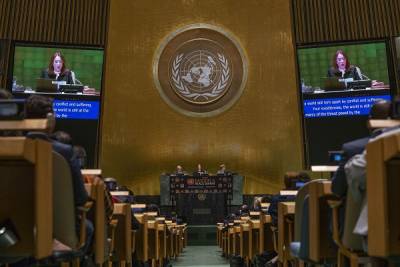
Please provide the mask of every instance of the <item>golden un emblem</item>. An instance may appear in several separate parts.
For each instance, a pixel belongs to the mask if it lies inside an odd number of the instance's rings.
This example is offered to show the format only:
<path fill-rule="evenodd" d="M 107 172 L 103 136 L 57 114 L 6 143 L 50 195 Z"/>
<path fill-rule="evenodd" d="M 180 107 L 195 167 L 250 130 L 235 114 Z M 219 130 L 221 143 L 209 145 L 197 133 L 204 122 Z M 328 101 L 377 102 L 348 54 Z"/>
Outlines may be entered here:
<path fill-rule="evenodd" d="M 213 116 L 230 108 L 238 99 L 242 93 L 247 79 L 247 61 L 239 43 L 230 33 L 214 26 L 203 24 L 196 24 L 187 26 L 172 33 L 166 38 L 157 51 L 153 64 L 153 74 L 157 89 L 164 100 L 174 109 L 186 115 L 201 117 Z"/>

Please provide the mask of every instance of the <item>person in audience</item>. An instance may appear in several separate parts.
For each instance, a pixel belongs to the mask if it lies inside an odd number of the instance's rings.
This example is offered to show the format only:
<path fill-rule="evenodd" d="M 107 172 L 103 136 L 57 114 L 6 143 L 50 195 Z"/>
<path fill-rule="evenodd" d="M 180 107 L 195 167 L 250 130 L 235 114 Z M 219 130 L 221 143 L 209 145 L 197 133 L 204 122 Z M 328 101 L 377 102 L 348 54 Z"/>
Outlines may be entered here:
<path fill-rule="evenodd" d="M 103 180 L 104 188 L 104 197 L 105 209 L 105 213 L 107 224 L 107 226 L 110 222 L 112 218 L 113 212 L 113 204 L 112 197 Z M 102 179 L 101 175 L 100 175 L 87 174 L 83 175 L 84 182 L 90 184 L 95 184 L 99 183 Z"/>
<path fill-rule="evenodd" d="M 3 99 L 12 99 L 12 94 L 8 91 L 2 88 L 0 88 L 0 100 Z"/>
<path fill-rule="evenodd" d="M 72 144 L 72 139 L 70 135 L 66 132 L 62 131 L 55 131 L 51 136 L 51 138 L 60 142 L 64 144 L 73 145 L 73 155 L 74 159 L 76 159 L 80 167 L 80 169 L 84 169 L 86 168 L 87 154 L 85 149 L 81 146 Z"/>
<path fill-rule="evenodd" d="M 256 211 L 261 211 L 262 209 L 261 202 L 262 204 L 262 197 L 260 196 L 256 196 L 255 198 L 254 196 L 253 203 L 253 210 Z"/>
<path fill-rule="evenodd" d="M 25 114 L 26 118 L 38 119 L 43 118 L 48 118 L 49 122 L 49 127 L 48 132 L 29 132 L 27 135 L 28 138 L 45 140 L 52 143 L 53 150 L 63 156 L 68 163 L 71 171 L 74 196 L 74 204 L 76 208 L 82 206 L 90 199 L 85 189 L 83 180 L 78 162 L 73 157 L 73 150 L 71 145 L 64 144 L 50 138 L 50 134 L 54 131 L 55 123 L 55 118 L 53 110 L 53 103 L 51 99 L 40 95 L 32 95 L 26 99 Z M 87 234 L 86 239 L 87 241 L 82 251 L 86 252 L 91 244 L 94 230 L 93 225 L 89 220 L 86 220 L 86 230 Z M 78 226 L 76 230 L 80 230 Z"/>
<path fill-rule="evenodd" d="M 71 136 L 67 132 L 61 131 L 57 131 L 50 135 L 51 138 L 60 142 L 64 144 L 72 145 L 72 140 Z"/>
<path fill-rule="evenodd" d="M 310 181 L 310 178 L 307 173 L 303 172 L 286 172 L 284 176 L 284 182 L 285 186 L 284 190 L 298 190 L 299 188 L 299 183 L 303 184 L 306 182 Z M 277 218 L 278 212 L 277 210 L 279 201 L 280 202 L 291 202 L 295 201 L 295 195 L 283 195 L 277 194 L 272 196 L 268 210 L 268 212 L 271 216 L 272 220 L 272 224 L 275 225 L 277 224 Z"/>
<path fill-rule="evenodd" d="M 60 53 L 62 52 L 57 51 L 50 57 L 48 68 L 42 71 L 41 78 L 51 79 L 59 81 L 64 81 L 68 84 L 74 84 L 74 80 L 72 72 L 67 68 L 66 63 L 65 57 Z"/>
<path fill-rule="evenodd" d="M 370 136 L 365 137 L 354 140 L 343 144 L 341 149 L 343 152 L 341 160 L 339 163 L 337 171 L 333 174 L 331 189 L 333 193 L 341 197 L 345 197 L 347 192 L 347 187 L 346 175 L 344 169 L 346 162 L 352 157 L 357 154 L 360 154 L 365 149 L 366 145 L 371 137 L 377 136 L 384 130 L 380 129 L 377 129 L 371 132 Z M 370 110 L 369 118 L 382 120 L 390 118 L 391 114 L 391 105 L 390 101 L 383 100 L 379 100 L 373 104 Z"/>
<path fill-rule="evenodd" d="M 328 77 L 336 77 L 345 79 L 350 78 L 354 80 L 362 80 L 363 75 L 362 74 L 360 68 L 357 67 L 350 64 L 350 62 L 346 54 L 343 50 L 337 50 L 334 55 L 332 59 L 331 66 L 328 71 L 327 76 Z"/>
<path fill-rule="evenodd" d="M 250 212 L 248 205 L 244 204 L 244 206 L 243 204 L 239 210 L 239 215 L 242 216 L 247 216 L 251 213 Z"/>
<path fill-rule="evenodd" d="M 332 192 L 341 198 L 343 203 L 339 208 L 339 232 L 342 237 L 344 230 L 346 199 L 348 188 L 348 179 L 354 179 L 350 176 L 354 176 L 354 171 L 350 170 L 354 167 L 355 168 L 365 167 L 365 162 L 363 162 L 363 156 L 360 157 L 365 149 L 368 142 L 373 138 L 380 136 L 382 132 L 389 132 L 394 129 L 375 129 L 369 136 L 351 141 L 343 144 L 342 147 L 343 155 L 337 170 L 333 175 L 331 187 Z M 379 100 L 371 107 L 369 119 L 386 119 L 391 117 L 391 102 L 384 100 Z M 395 130 L 398 127 L 394 127 Z"/>
<path fill-rule="evenodd" d="M 146 206 L 146 211 L 149 212 L 156 212 L 158 217 L 159 214 L 160 216 L 160 211 L 159 207 L 155 204 L 150 204 Z"/>
<path fill-rule="evenodd" d="M 116 191 L 116 190 L 118 187 L 117 180 L 115 178 L 111 177 L 108 177 L 104 178 L 104 183 L 105 183 L 108 190 L 111 191 Z"/>
<path fill-rule="evenodd" d="M 84 148 L 84 147 L 78 145 L 74 145 L 73 148 L 73 156 L 77 161 L 81 169 L 83 169 L 87 168 L 87 154 L 85 149 Z"/>
<path fill-rule="evenodd" d="M 51 134 L 54 130 L 55 126 L 55 118 L 53 110 L 53 104 L 51 99 L 38 95 L 32 95 L 27 98 L 25 108 L 25 114 L 26 118 L 48 118 L 50 125 L 47 133 L 39 132 L 29 132 L 26 137 L 43 139 L 52 143 L 53 149 L 60 154 L 67 160 L 70 165 L 73 179 L 74 193 L 75 206 L 81 206 L 85 204 L 88 200 L 88 196 L 84 186 L 82 177 L 78 162 L 74 159 L 73 154 L 73 150 L 72 146 L 50 138 Z M 70 139 L 69 134 L 65 133 L 61 133 L 69 139 Z"/>
<path fill-rule="evenodd" d="M 286 172 L 284 176 L 285 191 L 286 190 L 298 190 L 301 186 L 310 181 L 310 179 L 309 175 L 305 172 Z"/>

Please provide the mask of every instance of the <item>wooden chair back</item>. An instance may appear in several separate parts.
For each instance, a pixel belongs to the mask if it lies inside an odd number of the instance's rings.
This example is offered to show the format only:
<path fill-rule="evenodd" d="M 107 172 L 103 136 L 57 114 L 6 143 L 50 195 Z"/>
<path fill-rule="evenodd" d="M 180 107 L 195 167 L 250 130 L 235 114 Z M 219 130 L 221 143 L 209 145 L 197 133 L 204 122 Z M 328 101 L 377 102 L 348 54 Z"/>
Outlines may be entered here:
<path fill-rule="evenodd" d="M 331 189 L 331 181 L 325 180 L 317 180 L 319 181 L 309 183 L 309 242 L 310 254 L 309 256 L 312 261 L 317 262 L 325 261 L 328 259 L 334 259 L 337 255 L 337 249 L 332 240 L 331 235 L 326 234 L 331 224 L 331 216 L 328 215 L 331 213 L 327 200 L 332 194 Z"/>
<path fill-rule="evenodd" d="M 52 177 L 53 173 L 52 154 L 52 148 L 50 143 L 40 140 L 33 140 L 22 137 L 0 137 L 0 200 L 2 204 L 0 207 L 0 222 L 10 218 L 19 237 L 19 241 L 13 246 L 5 248 L 0 248 L 0 254 L 3 257 L 26 257 L 30 256 L 40 259 L 48 256 L 52 254 L 53 232 L 53 203 L 52 198 L 53 192 Z"/>
<path fill-rule="evenodd" d="M 107 260 L 109 253 L 107 241 L 108 235 L 107 230 L 107 226 L 105 210 L 105 186 L 103 181 L 99 179 L 95 179 L 92 184 L 86 182 L 85 187 L 89 195 L 95 202 L 93 209 L 93 217 L 92 219 L 95 227 L 94 238 L 94 248 L 95 264 L 103 264 Z"/>
<path fill-rule="evenodd" d="M 70 166 L 63 156 L 53 151 L 53 199 L 54 207 L 53 211 L 54 229 L 54 238 L 73 249 L 79 249 L 79 243 L 76 226 L 76 218 L 74 200 L 74 196 L 71 171 Z"/>
<path fill-rule="evenodd" d="M 114 246 L 115 250 L 114 252 L 113 259 L 117 260 L 117 261 L 129 263 L 132 262 L 132 250 L 131 245 L 132 247 L 131 234 L 131 223 L 132 225 L 131 216 L 132 216 L 131 211 L 130 204 L 120 203 L 115 203 L 114 205 L 113 218 L 119 220 L 115 230 L 115 237 Z"/>
<path fill-rule="evenodd" d="M 136 254 L 139 260 L 145 262 L 149 260 L 148 245 L 148 232 L 147 215 L 144 213 L 141 214 L 137 213 L 139 214 L 134 214 L 134 215 L 140 224 L 140 228 L 139 229 L 136 233 L 135 235 L 136 239 Z"/>
<path fill-rule="evenodd" d="M 294 217 L 295 209 L 295 202 L 278 202 L 278 236 L 277 245 L 278 259 L 281 263 L 286 264 L 289 259 L 290 261 L 291 257 L 289 250 L 290 243 L 293 239 L 294 231 L 293 232 L 294 226 L 293 224 L 288 224 L 287 217 Z"/>
<path fill-rule="evenodd" d="M 378 257 L 400 256 L 400 214 L 399 210 L 400 198 L 400 181 L 399 177 L 400 173 L 400 133 L 392 133 L 394 134 L 370 142 L 367 146 L 367 191 L 368 213 L 368 255 Z"/>

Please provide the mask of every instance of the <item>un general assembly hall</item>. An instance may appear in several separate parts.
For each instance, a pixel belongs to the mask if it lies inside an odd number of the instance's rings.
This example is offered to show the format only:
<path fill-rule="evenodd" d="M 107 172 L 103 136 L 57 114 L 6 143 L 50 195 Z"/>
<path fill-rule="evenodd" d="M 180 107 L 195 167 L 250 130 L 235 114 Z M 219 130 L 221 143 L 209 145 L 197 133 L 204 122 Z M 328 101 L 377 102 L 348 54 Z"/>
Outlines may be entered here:
<path fill-rule="evenodd" d="M 400 46 L 400 0 L 64 0 L 0 0 L 0 267 L 127 267 L 315 267 L 400 267 Z"/>

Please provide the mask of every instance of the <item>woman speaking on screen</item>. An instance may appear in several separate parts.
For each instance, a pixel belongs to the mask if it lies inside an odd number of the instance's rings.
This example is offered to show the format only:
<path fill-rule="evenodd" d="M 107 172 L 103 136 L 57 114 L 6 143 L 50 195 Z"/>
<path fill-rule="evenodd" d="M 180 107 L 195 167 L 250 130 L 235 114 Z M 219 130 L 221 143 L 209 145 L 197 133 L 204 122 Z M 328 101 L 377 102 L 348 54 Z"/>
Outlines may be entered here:
<path fill-rule="evenodd" d="M 74 80 L 72 71 L 69 70 L 66 66 L 66 62 L 64 56 L 60 53 L 62 52 L 55 52 L 51 57 L 49 63 L 48 68 L 42 71 L 41 79 L 42 78 L 52 79 L 55 80 L 60 81 L 64 81 L 68 84 L 74 84 Z"/>
<path fill-rule="evenodd" d="M 348 79 L 351 78 L 354 80 L 361 80 L 363 79 L 363 75 L 359 67 L 351 65 L 347 56 L 344 52 L 343 50 L 337 50 L 332 60 L 332 66 L 329 68 L 327 76 L 330 77 L 336 77 L 344 79 Z"/>

